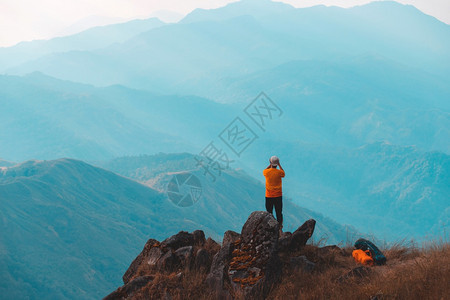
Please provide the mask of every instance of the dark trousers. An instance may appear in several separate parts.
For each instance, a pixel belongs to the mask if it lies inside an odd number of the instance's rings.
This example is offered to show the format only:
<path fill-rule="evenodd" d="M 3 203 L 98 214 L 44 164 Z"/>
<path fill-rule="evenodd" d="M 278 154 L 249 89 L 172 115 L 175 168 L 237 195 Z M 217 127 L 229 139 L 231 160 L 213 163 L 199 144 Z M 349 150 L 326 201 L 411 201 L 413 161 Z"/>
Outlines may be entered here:
<path fill-rule="evenodd" d="M 267 212 L 273 214 L 273 208 L 275 205 L 276 218 L 278 222 L 282 225 L 283 224 L 282 205 L 282 196 L 278 196 L 280 197 L 266 197 L 266 204 L 265 202 Z"/>

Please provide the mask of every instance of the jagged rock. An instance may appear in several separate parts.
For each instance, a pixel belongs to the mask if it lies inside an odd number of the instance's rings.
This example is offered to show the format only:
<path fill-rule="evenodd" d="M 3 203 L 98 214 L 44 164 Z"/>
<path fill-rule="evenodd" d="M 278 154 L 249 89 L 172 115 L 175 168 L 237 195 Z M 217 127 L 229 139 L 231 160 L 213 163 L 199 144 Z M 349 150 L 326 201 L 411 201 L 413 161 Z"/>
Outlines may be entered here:
<path fill-rule="evenodd" d="M 277 221 L 273 218 L 272 214 L 268 213 L 264 211 L 254 211 L 249 217 L 244 225 L 242 229 L 241 236 L 242 241 L 244 244 L 253 243 L 258 243 L 269 242 L 276 243 L 276 240 L 278 240 L 279 230 L 279 225 Z"/>
<path fill-rule="evenodd" d="M 102 299 L 105 300 L 118 300 L 125 299 L 132 296 L 135 292 L 139 290 L 145 286 L 154 279 L 154 276 L 141 276 L 132 280 L 123 286 L 118 288 L 118 289 L 110 294 L 104 298 Z"/>
<path fill-rule="evenodd" d="M 306 256 L 298 256 L 296 257 L 291 257 L 289 263 L 289 267 L 293 270 L 299 271 L 300 270 L 307 272 L 312 272 L 315 267 L 315 264 L 307 259 Z"/>
<path fill-rule="evenodd" d="M 229 230 L 225 232 L 224 235 L 222 243 L 223 244 L 235 242 L 236 240 L 240 238 L 240 234 L 234 231 L 230 230 Z"/>
<path fill-rule="evenodd" d="M 194 245 L 198 246 L 202 246 L 204 245 L 206 241 L 204 232 L 201 230 L 196 230 L 192 233 L 194 240 Z"/>
<path fill-rule="evenodd" d="M 209 270 L 209 269 L 211 265 L 211 257 L 207 250 L 206 250 L 202 248 L 200 249 L 198 249 L 197 253 L 196 253 L 194 265 L 194 269 L 199 270 Z"/>
<path fill-rule="evenodd" d="M 158 247 L 153 247 L 149 252 L 146 260 L 148 265 L 153 266 L 154 266 L 163 255 L 163 254 L 162 250 Z"/>
<path fill-rule="evenodd" d="M 180 231 L 180 232 L 168 238 L 162 242 L 161 243 L 161 248 L 164 249 L 169 248 L 173 250 L 177 250 L 179 248 L 186 246 L 193 246 L 194 244 L 194 235 L 185 231 Z"/>
<path fill-rule="evenodd" d="M 159 244 L 158 240 L 153 239 L 149 239 L 145 245 L 143 250 L 133 261 L 130 266 L 125 273 L 122 278 L 125 284 L 129 282 L 131 278 L 135 275 L 138 268 L 143 262 L 143 261 L 147 260 L 150 252 L 154 246 Z"/>
<path fill-rule="evenodd" d="M 229 243 L 224 245 L 223 245 L 219 251 L 214 257 L 212 262 L 210 271 L 207 276 L 206 281 L 208 286 L 215 294 L 217 298 L 222 299 L 231 299 L 231 295 L 228 290 L 225 289 L 225 284 L 230 282 L 227 272 L 229 262 L 230 262 L 233 249 L 233 245 Z"/>
<path fill-rule="evenodd" d="M 184 246 L 186 247 L 182 247 L 176 250 L 174 254 L 178 257 L 181 264 L 180 268 L 181 267 L 182 268 L 186 267 L 191 268 L 193 260 L 193 247 L 191 246 Z"/>
<path fill-rule="evenodd" d="M 156 266 L 158 270 L 162 271 L 166 271 L 170 272 L 174 271 L 180 266 L 181 262 L 179 257 L 173 252 L 169 250 L 167 253 L 166 253 L 157 261 Z"/>
<path fill-rule="evenodd" d="M 209 244 L 211 248 L 212 247 L 213 248 L 217 246 L 219 249 L 220 247 L 220 245 L 210 237 L 208 237 L 208 238 L 205 243 L 205 244 Z"/>
<path fill-rule="evenodd" d="M 205 240 L 204 231 L 197 230 L 192 233 L 182 231 L 168 238 L 161 243 L 153 239 L 148 240 L 143 250 L 132 263 L 123 277 L 125 285 L 109 295 L 107 299 L 125 299 L 147 284 L 152 284 L 153 276 L 159 273 L 163 276 L 174 278 L 172 272 L 179 272 L 185 268 L 208 271 L 206 278 L 206 283 L 218 299 L 230 299 L 242 297 L 248 299 L 262 299 L 266 297 L 271 287 L 281 280 L 283 266 L 293 269 L 302 270 L 309 272 L 314 269 L 314 264 L 304 256 L 291 257 L 300 254 L 296 251 L 301 249 L 312 235 L 315 227 L 315 220 L 308 220 L 293 233 L 287 232 L 283 233 L 279 236 L 279 224 L 270 213 L 263 211 L 252 212 L 243 226 L 240 234 L 231 230 L 226 232 L 221 246 L 211 239 Z M 317 249 L 319 255 L 340 250 L 336 245 Z M 283 263 L 277 254 L 282 251 Z M 212 257 L 212 253 L 218 250 L 217 254 Z M 170 297 L 169 291 L 165 294 Z M 181 279 L 177 274 L 176 278 Z"/>
<path fill-rule="evenodd" d="M 312 235 L 314 231 L 316 222 L 313 218 L 307 221 L 295 231 L 291 234 L 285 234 L 279 241 L 279 252 L 293 252 L 298 250 L 302 247 L 306 245 L 307 242 Z"/>
<path fill-rule="evenodd" d="M 277 246 L 279 231 L 279 224 L 269 212 L 258 211 L 252 213 L 247 220 L 242 229 L 240 238 L 231 243 L 224 243 L 220 251 L 215 256 L 209 273 L 207 279 L 207 285 L 216 292 L 216 297 L 226 298 L 236 294 L 243 294 L 245 298 L 251 298 L 255 299 L 264 298 L 269 291 L 270 287 L 281 279 L 281 265 L 277 251 Z M 228 283 L 229 281 L 231 288 L 227 289 Z"/>
<path fill-rule="evenodd" d="M 194 247 L 201 247 L 205 245 L 206 241 L 204 231 L 197 230 L 192 233 L 182 231 L 168 238 L 161 243 L 154 239 L 149 239 L 145 245 L 143 251 L 137 256 L 123 276 L 123 280 L 125 284 L 134 278 L 145 274 L 147 275 L 159 272 L 170 272 L 183 269 L 187 266 L 190 270 L 194 265 Z M 211 254 L 200 251 L 198 264 L 202 264 L 204 269 L 209 269 L 211 262 Z M 214 244 L 219 245 L 209 237 L 208 242 L 214 249 Z"/>

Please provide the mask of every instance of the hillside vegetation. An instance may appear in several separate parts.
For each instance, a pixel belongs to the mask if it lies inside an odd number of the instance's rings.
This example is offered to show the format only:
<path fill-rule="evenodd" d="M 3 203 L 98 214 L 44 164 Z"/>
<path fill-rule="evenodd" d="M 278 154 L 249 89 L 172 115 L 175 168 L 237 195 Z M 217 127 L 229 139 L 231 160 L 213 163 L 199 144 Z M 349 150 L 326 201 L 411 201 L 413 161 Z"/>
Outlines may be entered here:
<path fill-rule="evenodd" d="M 448 281 L 450 274 L 450 245 L 446 243 L 422 248 L 417 248 L 399 245 L 391 246 L 383 251 L 388 261 L 386 265 L 372 267 L 363 272 L 348 276 L 345 280 L 339 280 L 343 274 L 346 274 L 357 266 L 351 255 L 351 248 L 344 248 L 342 254 L 336 253 L 327 257 L 317 257 L 312 261 L 322 261 L 322 269 L 314 274 L 307 274 L 300 272 L 288 274 L 279 287 L 270 294 L 269 299 L 388 299 L 445 299 L 450 293 L 450 288 Z M 313 246 L 308 246 L 304 251 L 314 253 L 317 249 Z"/>

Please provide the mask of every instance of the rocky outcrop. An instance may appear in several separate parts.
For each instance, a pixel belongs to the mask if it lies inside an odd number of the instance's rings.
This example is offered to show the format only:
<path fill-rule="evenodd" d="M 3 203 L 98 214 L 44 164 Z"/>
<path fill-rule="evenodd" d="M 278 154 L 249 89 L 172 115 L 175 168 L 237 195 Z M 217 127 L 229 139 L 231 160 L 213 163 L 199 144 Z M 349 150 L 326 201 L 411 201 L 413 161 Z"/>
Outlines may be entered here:
<path fill-rule="evenodd" d="M 315 265 L 307 257 L 298 253 L 305 245 L 314 232 L 315 220 L 309 220 L 292 233 L 286 232 L 280 236 L 279 224 L 271 214 L 264 211 L 255 211 L 248 218 L 242 228 L 241 233 L 230 231 L 225 232 L 222 247 L 210 238 L 206 240 L 203 231 L 198 230 L 191 233 L 182 231 L 161 242 L 153 239 L 148 240 L 143 250 L 133 262 L 123 276 L 124 285 L 109 295 L 104 299 L 132 299 L 137 292 L 145 286 L 153 284 L 154 279 L 157 274 L 166 274 L 170 277 L 173 273 L 178 277 L 186 271 L 197 271 L 205 273 L 205 285 L 216 299 L 224 299 L 242 298 L 249 299 L 264 299 L 268 294 L 271 288 L 281 281 L 283 268 L 293 271 L 313 272 Z"/>
<path fill-rule="evenodd" d="M 196 248 L 201 247 L 206 243 L 204 232 L 200 230 L 197 230 L 192 233 L 182 231 L 172 236 L 161 242 L 154 239 L 149 239 L 145 245 L 143 250 L 131 264 L 123 276 L 123 280 L 124 284 L 128 284 L 132 279 L 140 276 L 160 272 L 173 272 L 179 270 L 196 268 L 199 269 L 208 269 L 212 259 L 210 254 L 206 251 L 197 251 Z"/>
<path fill-rule="evenodd" d="M 272 215 L 263 211 L 256 211 L 251 214 L 244 225 L 240 234 L 230 231 L 225 233 L 223 246 L 214 258 L 211 268 L 206 280 L 208 285 L 214 292 L 218 298 L 229 299 L 241 295 L 245 298 L 259 299 L 266 297 L 271 287 L 277 284 L 281 279 L 283 264 L 280 259 L 279 252 L 283 252 L 288 256 L 303 247 L 314 232 L 315 220 L 308 220 L 293 233 L 287 232 L 279 236 L 279 225 Z M 287 260 L 286 265 L 292 265 L 295 270 L 302 269 L 311 272 L 315 265 L 304 257 L 294 257 Z"/>
<path fill-rule="evenodd" d="M 207 283 L 215 292 L 218 297 L 225 298 L 229 298 L 238 295 L 242 295 L 246 298 L 260 298 L 265 296 L 269 290 L 270 286 L 278 282 L 281 276 L 281 269 L 279 266 L 279 260 L 277 252 L 277 248 L 279 229 L 279 225 L 272 215 L 266 212 L 258 211 L 251 214 L 242 229 L 240 237 L 231 242 L 224 243 L 221 249 L 214 259 L 210 272 L 207 277 Z M 237 235 L 228 233 L 226 236 L 230 236 L 239 237 Z"/>
<path fill-rule="evenodd" d="M 149 239 L 145 245 L 143 250 L 135 259 L 125 273 L 122 278 L 124 283 L 127 284 L 137 271 L 139 266 L 143 263 L 144 260 L 149 260 L 150 257 L 153 257 L 154 263 L 152 264 L 156 263 L 157 257 L 158 259 L 161 254 L 161 253 L 151 253 L 149 252 L 154 248 L 153 252 L 155 252 L 156 249 L 160 251 L 159 247 L 155 249 L 155 245 L 159 244 L 158 240 L 153 239 Z"/>
<path fill-rule="evenodd" d="M 305 246 L 307 242 L 313 234 L 315 227 L 316 221 L 312 219 L 307 221 L 291 234 L 290 232 L 284 233 L 279 242 L 279 252 L 293 252 L 298 251 L 301 247 Z"/>

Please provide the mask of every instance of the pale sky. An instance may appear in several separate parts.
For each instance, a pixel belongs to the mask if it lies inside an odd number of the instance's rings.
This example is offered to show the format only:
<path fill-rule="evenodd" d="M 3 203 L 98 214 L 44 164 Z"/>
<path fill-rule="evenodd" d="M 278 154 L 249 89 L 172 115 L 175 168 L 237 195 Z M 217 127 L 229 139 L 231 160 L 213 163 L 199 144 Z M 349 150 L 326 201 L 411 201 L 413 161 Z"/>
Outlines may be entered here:
<path fill-rule="evenodd" d="M 196 8 L 216 8 L 237 0 L 0 0 L 0 47 L 10 46 L 22 41 L 38 39 L 43 39 L 75 33 L 93 26 L 104 25 L 139 18 L 147 18 L 151 16 L 158 16 L 164 21 L 175 21 Z M 413 5 L 425 13 L 431 15 L 450 25 L 450 0 L 398 0 L 397 2 Z M 296 7 L 307 7 L 321 4 L 348 7 L 365 4 L 372 0 L 282 0 L 282 2 L 288 3 Z"/>

